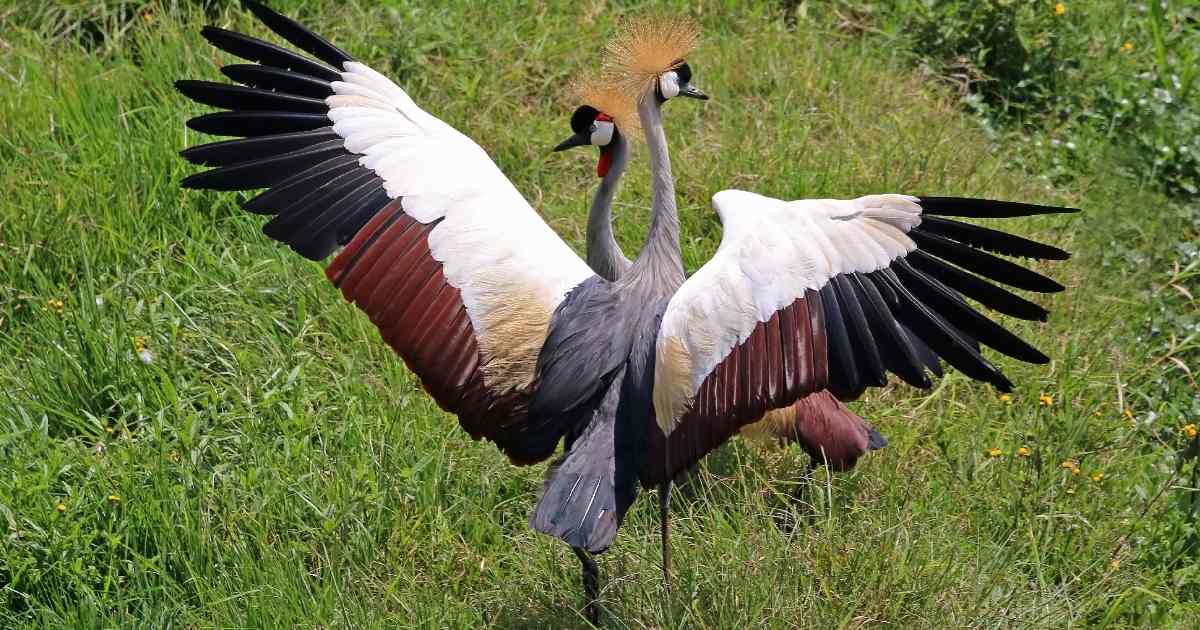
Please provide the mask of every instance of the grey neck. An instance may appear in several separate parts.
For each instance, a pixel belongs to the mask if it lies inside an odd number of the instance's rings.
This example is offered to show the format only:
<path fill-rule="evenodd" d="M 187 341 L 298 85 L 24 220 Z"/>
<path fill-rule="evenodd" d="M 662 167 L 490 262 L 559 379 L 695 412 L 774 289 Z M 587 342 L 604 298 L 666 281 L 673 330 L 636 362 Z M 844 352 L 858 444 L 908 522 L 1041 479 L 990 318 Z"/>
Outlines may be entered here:
<path fill-rule="evenodd" d="M 612 222 L 612 203 L 619 181 L 628 165 L 629 149 L 628 142 L 618 130 L 608 148 L 612 161 L 609 170 L 602 179 L 593 199 L 588 218 L 586 237 L 586 256 L 589 267 L 601 277 L 611 281 L 623 276 L 632 264 L 622 251 L 614 236 Z"/>
<path fill-rule="evenodd" d="M 647 242 L 631 269 L 631 275 L 651 274 L 660 283 L 675 289 L 685 280 L 679 240 L 679 227 L 674 184 L 666 139 L 661 117 L 661 104 L 654 94 L 646 94 L 637 108 L 642 121 L 650 159 L 652 198 L 652 218 Z"/>

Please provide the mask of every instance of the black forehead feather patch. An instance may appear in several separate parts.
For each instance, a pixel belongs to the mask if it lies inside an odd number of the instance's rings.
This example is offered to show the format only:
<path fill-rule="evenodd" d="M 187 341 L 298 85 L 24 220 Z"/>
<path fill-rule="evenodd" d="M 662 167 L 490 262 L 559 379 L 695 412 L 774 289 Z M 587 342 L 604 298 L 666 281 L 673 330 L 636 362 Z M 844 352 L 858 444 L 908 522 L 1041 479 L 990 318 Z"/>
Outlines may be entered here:
<path fill-rule="evenodd" d="M 692 72 L 689 65 L 686 62 L 682 62 L 675 70 L 678 76 L 680 85 L 682 86 L 690 84 L 690 80 L 692 76 Z"/>
<path fill-rule="evenodd" d="M 571 117 L 570 126 L 575 133 L 586 134 L 590 132 L 590 127 L 599 113 L 598 110 L 588 105 L 582 105 L 575 110 Z"/>

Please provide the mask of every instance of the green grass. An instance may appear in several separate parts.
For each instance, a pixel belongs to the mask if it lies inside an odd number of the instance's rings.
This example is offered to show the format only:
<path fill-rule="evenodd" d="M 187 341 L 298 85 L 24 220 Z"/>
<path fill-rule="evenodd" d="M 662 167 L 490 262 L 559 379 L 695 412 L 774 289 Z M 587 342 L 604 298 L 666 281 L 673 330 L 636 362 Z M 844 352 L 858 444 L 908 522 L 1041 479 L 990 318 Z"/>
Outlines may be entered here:
<path fill-rule="evenodd" d="M 177 182 L 190 171 L 176 151 L 203 140 L 183 126 L 199 110 L 171 89 L 176 77 L 215 78 L 221 59 L 196 33 L 207 22 L 263 33 L 244 12 L 226 8 L 84 0 L 56 5 L 26 2 L 0 10 L 0 522 L 0 627 L 584 627 L 576 561 L 563 546 L 526 528 L 543 469 L 512 467 L 490 444 L 473 442 L 427 397 L 366 320 L 325 282 L 320 270 L 259 233 L 261 219 L 237 211 L 234 196 L 180 191 Z M 1042 158 L 1032 146 L 989 139 L 943 88 L 909 67 L 909 56 L 877 39 L 850 36 L 815 18 L 787 31 L 774 4 L 708 1 L 693 10 L 706 26 L 704 43 L 691 59 L 697 83 L 714 97 L 707 104 L 673 103 L 667 108 L 688 267 L 697 268 L 715 248 L 721 229 L 707 199 L 720 188 L 741 187 L 780 197 L 845 197 L 883 191 L 980 196 L 1077 205 L 1085 215 L 1006 222 L 1004 226 L 1075 251 L 1072 261 L 1042 268 L 1068 285 L 1068 292 L 1042 300 L 1054 313 L 1048 324 L 1009 323 L 1054 358 L 1047 367 L 998 360 L 1018 385 L 1010 403 L 955 373 L 927 394 L 896 384 L 853 406 L 892 440 L 847 475 L 805 474 L 805 455 L 734 443 L 709 458 L 675 496 L 675 589 L 662 589 L 654 501 L 639 500 L 602 565 L 608 628 L 1193 626 L 1200 613 L 1190 545 L 1189 487 L 1179 428 L 1195 410 L 1196 389 L 1161 386 L 1170 362 L 1153 322 L 1196 306 L 1170 286 L 1196 287 L 1196 251 L 1173 248 L 1198 234 L 1185 211 L 1102 159 L 1057 188 L 1030 174 Z M 349 51 L 400 81 L 417 102 L 478 140 L 563 237 L 580 249 L 594 155 L 548 153 L 568 131 L 564 84 L 595 61 L 618 13 L 601 4 L 458 1 L 423 8 L 406 2 L 277 2 Z M 636 250 L 649 206 L 644 151 L 639 151 L 617 208 L 621 241 Z M 135 353 L 140 342 L 154 355 L 147 365 Z M 1079 462 L 1080 476 L 1059 467 L 1067 459 Z"/>

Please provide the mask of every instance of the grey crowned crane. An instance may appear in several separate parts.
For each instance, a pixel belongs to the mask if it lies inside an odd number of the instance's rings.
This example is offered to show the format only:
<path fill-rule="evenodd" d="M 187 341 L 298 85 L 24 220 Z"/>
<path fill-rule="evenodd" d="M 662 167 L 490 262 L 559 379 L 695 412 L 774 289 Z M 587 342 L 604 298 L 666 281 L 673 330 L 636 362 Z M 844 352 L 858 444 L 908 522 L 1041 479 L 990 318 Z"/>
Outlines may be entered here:
<path fill-rule="evenodd" d="M 1060 290 L 1059 284 L 983 251 L 1054 258 L 1066 253 L 1005 234 L 943 219 L 935 215 L 1010 216 L 1064 211 L 1056 208 L 988 201 L 885 195 L 846 201 L 783 202 L 731 190 L 713 197 L 726 231 L 715 257 L 686 280 L 679 248 L 679 223 L 660 107 L 672 96 L 694 94 L 682 64 L 697 35 L 684 23 L 655 21 L 631 23 L 611 48 L 624 90 L 635 97 L 653 168 L 652 217 L 647 243 L 624 275 L 612 282 L 597 275 L 557 236 L 475 142 L 417 106 L 399 86 L 296 22 L 248 0 L 246 6 L 280 37 L 316 59 L 231 31 L 208 27 L 201 34 L 217 48 L 251 62 L 221 68 L 238 85 L 182 80 L 177 88 L 193 100 L 225 110 L 187 121 L 195 131 L 236 138 L 184 150 L 186 160 L 211 168 L 184 179 L 185 188 L 264 191 L 243 204 L 248 211 L 271 216 L 263 232 L 316 262 L 338 252 L 324 272 L 345 297 L 364 311 L 429 392 L 474 438 L 491 440 L 516 464 L 547 460 L 564 442 L 566 454 L 553 465 L 531 524 L 573 546 L 584 567 L 589 616 L 595 617 L 598 576 L 589 555 L 607 550 L 640 487 L 661 487 L 751 421 L 821 389 L 845 398 L 884 383 L 887 370 L 923 387 L 930 384 L 913 338 L 973 378 L 1007 389 L 1012 385 L 976 348 L 975 340 L 1026 361 L 1045 361 L 1045 356 L 975 311 L 955 290 L 1001 311 L 1036 318 L 1046 312 L 974 274 L 1033 290 Z"/>
<path fill-rule="evenodd" d="M 601 181 L 592 199 L 586 227 L 586 260 L 592 270 L 607 280 L 617 280 L 632 264 L 614 237 L 612 206 L 616 190 L 629 160 L 630 142 L 641 131 L 634 102 L 611 83 L 600 78 L 581 81 L 573 90 L 584 104 L 576 108 L 570 119 L 571 135 L 555 147 L 554 152 L 584 146 L 597 146 L 599 153 L 596 172 Z M 816 465 L 826 464 L 835 471 L 850 470 L 864 453 L 886 446 L 887 440 L 865 421 L 826 390 L 805 396 L 786 408 L 769 411 L 762 419 L 742 427 L 739 435 L 771 441 L 798 443 Z"/>
<path fill-rule="evenodd" d="M 659 316 L 648 377 L 656 426 L 639 464 L 639 480 L 646 486 L 669 484 L 671 477 L 762 414 L 824 389 L 843 400 L 858 398 L 867 388 L 886 385 L 888 372 L 921 389 L 931 388 L 930 374 L 941 376 L 941 360 L 974 379 L 1009 392 L 1013 383 L 981 354 L 980 344 L 1027 363 L 1046 364 L 1048 357 L 971 306 L 963 296 L 1018 319 L 1046 321 L 1047 310 L 994 283 L 1040 293 L 1062 292 L 1063 285 L 995 254 L 1043 260 L 1066 260 L 1070 254 L 1055 247 L 945 217 L 1002 218 L 1074 212 L 1078 209 L 980 199 L 883 194 L 857 198 L 786 201 L 736 189 L 717 192 L 712 202 L 724 229 L 716 254 L 685 282 L 670 290 L 679 256 L 673 183 L 661 118 L 662 104 L 676 96 L 697 96 L 687 58 L 699 36 L 695 24 L 685 19 L 662 17 L 627 22 L 606 47 L 607 78 L 636 102 L 651 155 L 653 214 L 649 241 L 627 276 L 636 276 L 643 263 L 662 272 L 657 290 L 671 293 Z M 667 544 L 667 522 L 663 513 L 663 543 Z"/>

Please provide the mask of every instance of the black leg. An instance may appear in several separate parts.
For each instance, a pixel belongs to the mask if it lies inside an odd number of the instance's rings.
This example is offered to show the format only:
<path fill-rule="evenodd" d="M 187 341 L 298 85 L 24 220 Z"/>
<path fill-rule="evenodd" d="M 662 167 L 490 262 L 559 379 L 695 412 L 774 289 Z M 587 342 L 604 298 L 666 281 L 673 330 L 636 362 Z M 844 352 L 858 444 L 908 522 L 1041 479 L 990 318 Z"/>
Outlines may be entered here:
<path fill-rule="evenodd" d="M 669 527 L 669 519 L 670 497 L 673 484 L 672 480 L 668 480 L 658 486 L 660 509 L 661 538 L 662 554 L 662 567 L 666 588 L 669 593 L 671 586 Z"/>
<path fill-rule="evenodd" d="M 576 547 L 572 547 L 582 566 L 582 579 L 586 598 L 585 613 L 590 623 L 594 625 L 599 625 L 599 607 L 597 602 L 599 593 L 599 576 L 598 565 L 586 550 Z"/>

